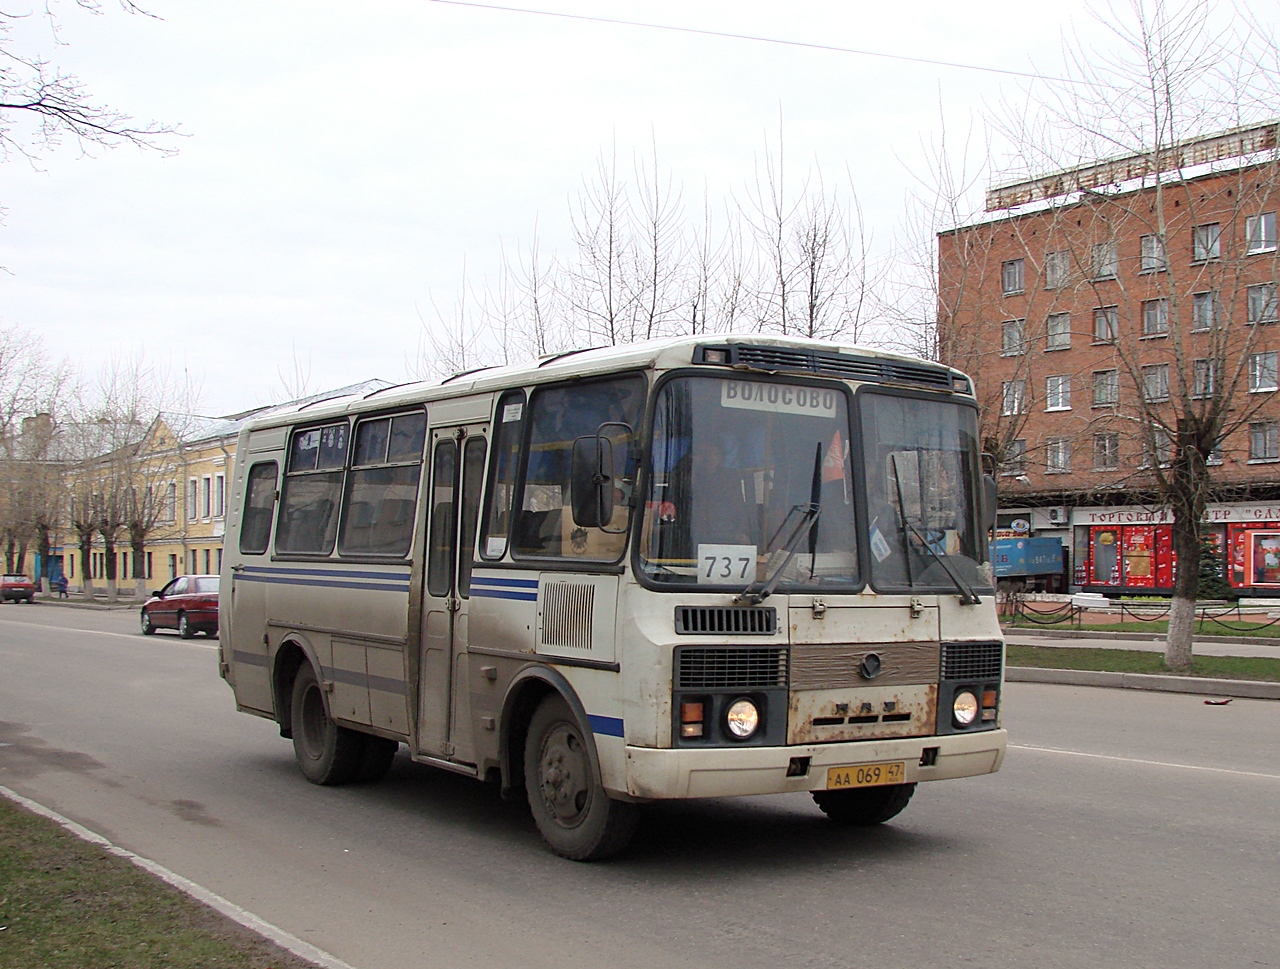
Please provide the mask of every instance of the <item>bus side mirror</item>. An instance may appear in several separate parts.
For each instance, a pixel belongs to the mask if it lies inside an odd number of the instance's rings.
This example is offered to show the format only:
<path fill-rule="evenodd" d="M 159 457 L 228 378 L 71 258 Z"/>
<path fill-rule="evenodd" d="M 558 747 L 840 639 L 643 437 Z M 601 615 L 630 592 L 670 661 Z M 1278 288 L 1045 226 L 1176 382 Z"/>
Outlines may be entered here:
<path fill-rule="evenodd" d="M 613 450 L 611 442 L 601 434 L 579 437 L 574 441 L 571 465 L 571 501 L 574 524 L 584 527 L 602 527 L 612 520 L 614 509 Z"/>
<path fill-rule="evenodd" d="M 985 529 L 994 530 L 997 522 L 998 494 L 998 485 L 995 477 L 990 474 L 983 474 L 983 483 L 982 524 Z"/>

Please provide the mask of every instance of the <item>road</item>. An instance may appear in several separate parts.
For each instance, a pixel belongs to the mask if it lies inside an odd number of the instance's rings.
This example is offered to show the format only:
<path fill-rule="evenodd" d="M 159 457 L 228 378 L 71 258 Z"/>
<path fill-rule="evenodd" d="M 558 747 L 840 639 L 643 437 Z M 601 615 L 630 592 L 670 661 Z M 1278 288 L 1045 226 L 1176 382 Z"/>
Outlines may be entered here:
<path fill-rule="evenodd" d="M 804 967 L 1127 967 L 1280 966 L 1275 900 L 1280 892 L 1280 702 L 1240 700 L 1210 707 L 1196 697 L 1033 684 L 1009 684 L 1004 715 L 1014 745 L 997 775 L 923 786 L 898 820 L 871 831 L 840 830 L 801 795 L 676 803 L 651 807 L 633 852 L 614 862 L 589 866 L 562 861 L 544 850 L 523 804 L 502 802 L 492 788 L 399 758 L 380 786 L 321 789 L 305 783 L 293 765 L 291 748 L 268 721 L 234 713 L 231 692 L 216 674 L 214 642 L 135 634 L 135 612 L 0 606 L 0 783 L 176 871 L 360 969 L 427 967 Z"/>

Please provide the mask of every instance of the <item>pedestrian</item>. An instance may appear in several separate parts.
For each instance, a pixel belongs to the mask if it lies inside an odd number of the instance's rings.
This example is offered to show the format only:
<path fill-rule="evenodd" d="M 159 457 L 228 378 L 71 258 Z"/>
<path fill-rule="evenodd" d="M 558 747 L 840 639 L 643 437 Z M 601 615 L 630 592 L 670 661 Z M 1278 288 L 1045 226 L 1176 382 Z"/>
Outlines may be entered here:
<path fill-rule="evenodd" d="M 68 591 L 68 580 L 64 572 L 57 577 L 56 583 L 59 598 L 65 599 L 69 598 Z"/>

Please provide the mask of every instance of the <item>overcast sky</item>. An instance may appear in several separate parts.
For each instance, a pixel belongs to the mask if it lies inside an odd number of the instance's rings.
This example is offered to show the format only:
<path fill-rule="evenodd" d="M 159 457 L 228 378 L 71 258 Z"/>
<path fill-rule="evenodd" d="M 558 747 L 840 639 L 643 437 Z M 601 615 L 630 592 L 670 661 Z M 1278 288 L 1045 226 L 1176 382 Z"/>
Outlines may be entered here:
<path fill-rule="evenodd" d="M 985 106 L 1016 86 L 1015 77 L 882 58 L 410 0 L 366 3 L 150 0 L 155 19 L 109 11 L 95 18 L 67 9 L 57 62 L 81 76 L 97 98 L 134 116 L 181 126 L 171 157 L 125 147 L 84 157 L 70 147 L 41 159 L 39 171 L 17 157 L 0 165 L 0 323 L 33 329 L 86 373 L 120 352 L 186 370 L 202 384 L 205 413 L 227 413 L 282 397 L 282 375 L 301 362 L 314 390 L 372 377 L 405 380 L 435 310 L 454 303 L 465 273 L 474 288 L 495 272 L 501 248 L 527 243 L 536 222 L 544 249 L 568 248 L 568 202 L 611 143 L 625 162 L 655 139 L 660 159 L 690 194 L 720 199 L 744 186 L 782 115 L 789 164 L 850 176 L 862 203 L 866 230 L 883 246 L 900 230 L 906 193 L 947 120 L 950 137 L 962 136 Z M 1021 71 L 1060 71 L 1061 34 L 1074 28 L 1102 49 L 1111 41 L 1080 3 L 1029 4 L 1022 0 L 893 3 L 834 0 L 699 2 L 514 1 L 511 5 L 786 39 Z"/>

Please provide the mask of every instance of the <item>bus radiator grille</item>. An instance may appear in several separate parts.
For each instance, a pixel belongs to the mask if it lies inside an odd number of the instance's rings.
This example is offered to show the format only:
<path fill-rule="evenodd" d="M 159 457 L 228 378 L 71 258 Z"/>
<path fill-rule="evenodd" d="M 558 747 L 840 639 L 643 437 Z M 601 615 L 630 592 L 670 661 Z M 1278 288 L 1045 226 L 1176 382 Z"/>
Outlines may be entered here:
<path fill-rule="evenodd" d="M 562 582 L 548 582 L 542 591 L 542 614 L 541 642 L 545 646 L 591 651 L 593 644 L 592 640 L 594 596 L 594 585 Z"/>
<path fill-rule="evenodd" d="M 963 680 L 992 679 L 1001 676 L 1003 645 L 999 642 L 955 643 L 945 643 L 941 643 L 941 676 L 943 680 Z"/>
<path fill-rule="evenodd" d="M 786 686 L 788 678 L 788 654 L 786 648 L 770 647 L 679 647 L 677 651 L 677 689 L 728 690 L 761 689 Z"/>
<path fill-rule="evenodd" d="M 776 608 L 772 607 L 677 606 L 675 612 L 675 629 L 678 634 L 718 634 L 773 635 L 777 630 Z"/>

